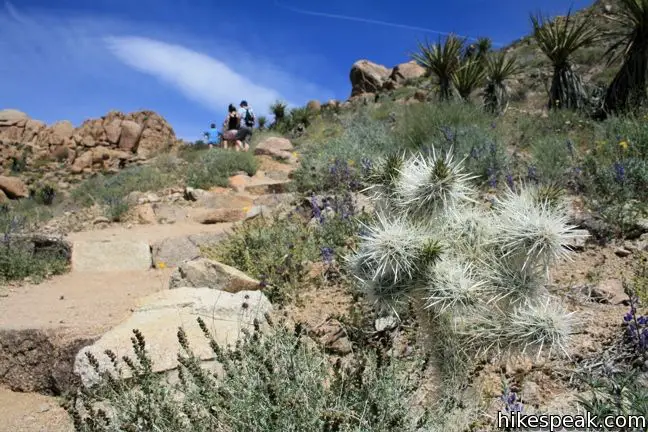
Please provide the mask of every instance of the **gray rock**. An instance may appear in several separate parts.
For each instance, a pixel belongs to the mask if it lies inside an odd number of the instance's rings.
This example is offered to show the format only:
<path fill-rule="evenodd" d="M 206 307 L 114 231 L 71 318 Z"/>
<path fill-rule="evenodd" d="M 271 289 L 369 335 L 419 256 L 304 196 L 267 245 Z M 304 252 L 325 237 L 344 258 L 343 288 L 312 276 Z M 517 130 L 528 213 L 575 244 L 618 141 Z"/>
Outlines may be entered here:
<path fill-rule="evenodd" d="M 129 318 L 105 334 L 93 344 L 80 350 L 76 356 L 74 363 L 74 372 L 80 376 L 83 385 L 89 386 L 98 382 L 98 377 L 87 357 L 88 352 L 98 360 L 100 371 L 114 372 L 109 359 L 105 354 L 105 350 L 111 350 L 120 359 L 124 356 L 135 358 L 132 343 L 133 329 L 139 330 L 145 338 L 147 351 L 155 372 L 168 373 L 178 367 L 177 357 L 180 349 L 177 337 L 178 328 L 182 327 L 195 356 L 204 362 L 213 361 L 215 356 L 197 321 L 199 317 L 203 319 L 208 329 L 219 346 L 223 348 L 234 344 L 241 335 L 241 330 L 250 329 L 255 319 L 264 324 L 264 315 L 272 311 L 272 306 L 266 297 L 260 292 L 242 292 L 235 294 L 204 288 L 193 288 L 181 287 L 177 289 L 161 291 L 150 296 L 144 300 L 144 305 L 133 313 Z M 129 368 L 124 368 L 123 378 L 128 378 L 130 374 Z"/>
<path fill-rule="evenodd" d="M 152 251 L 153 261 L 156 266 L 162 262 L 167 267 L 176 267 L 187 261 L 193 260 L 201 256 L 201 247 L 211 246 L 223 240 L 228 235 L 225 233 L 202 233 L 181 237 L 167 238 L 157 242 L 152 245 Z"/>
<path fill-rule="evenodd" d="M 199 258 L 182 263 L 172 274 L 169 284 L 169 289 L 174 289 L 180 287 L 207 287 L 215 290 L 219 290 L 234 293 L 245 290 L 256 290 L 260 288 L 260 282 L 252 278 L 235 268 L 206 258 Z"/>
<path fill-rule="evenodd" d="M 148 243 L 139 241 L 119 241 L 112 240 L 108 241 L 77 241 L 72 244 L 72 271 L 79 272 L 126 271 L 135 270 L 144 270 L 152 268 L 152 259 L 150 247 Z"/>
<path fill-rule="evenodd" d="M 393 316 L 384 317 L 380 318 L 375 321 L 375 327 L 376 331 L 380 332 L 395 329 L 398 324 L 397 318 Z"/>
<path fill-rule="evenodd" d="M 176 267 L 185 261 L 194 259 L 200 256 L 200 248 L 187 237 L 177 237 L 164 239 L 153 244 L 152 249 L 153 262 L 157 266 L 163 263 L 168 267 Z"/>

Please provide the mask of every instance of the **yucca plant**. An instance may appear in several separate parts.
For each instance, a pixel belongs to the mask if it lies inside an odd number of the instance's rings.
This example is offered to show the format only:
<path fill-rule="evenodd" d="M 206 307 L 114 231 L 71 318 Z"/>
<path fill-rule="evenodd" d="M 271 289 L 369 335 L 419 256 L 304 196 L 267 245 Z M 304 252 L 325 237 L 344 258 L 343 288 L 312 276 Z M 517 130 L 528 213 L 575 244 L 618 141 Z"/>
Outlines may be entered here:
<path fill-rule="evenodd" d="M 258 121 L 258 127 L 260 130 L 264 130 L 266 126 L 267 122 L 267 117 L 265 116 L 259 116 Z"/>
<path fill-rule="evenodd" d="M 454 160 L 451 150 L 442 156 L 433 149 L 429 157 L 415 153 L 401 162 L 382 163 L 384 174 L 373 173 L 368 182 L 376 182 L 371 189 L 382 191 L 375 199 L 385 201 L 379 208 L 375 224 L 366 228 L 358 248 L 346 258 L 361 287 L 376 304 L 393 308 L 411 301 L 432 344 L 431 349 L 451 389 L 465 380 L 478 356 L 532 353 L 538 355 L 565 352 L 571 332 L 572 317 L 546 289 L 549 270 L 554 263 L 569 256 L 569 244 L 579 234 L 568 224 L 564 205 L 549 201 L 542 190 L 522 185 L 517 192 L 509 190 L 489 209 L 482 205 L 472 181 L 474 177 L 464 172 L 463 161 Z"/>
<path fill-rule="evenodd" d="M 492 46 L 492 41 L 486 37 L 482 37 L 478 38 L 476 42 L 469 45 L 465 46 L 463 57 L 465 59 L 473 59 L 484 60 L 487 54 L 491 52 Z"/>
<path fill-rule="evenodd" d="M 539 47 L 553 64 L 553 74 L 548 105 L 550 109 L 560 108 L 581 109 L 585 107 L 588 98 L 587 93 L 580 78 L 573 69 L 571 59 L 574 52 L 581 48 L 589 46 L 598 41 L 599 32 L 591 19 L 591 15 L 586 16 L 579 22 L 574 21 L 570 11 L 565 18 L 559 17 L 553 20 L 544 17 L 539 14 L 531 17 L 535 38 Z"/>
<path fill-rule="evenodd" d="M 477 39 L 476 48 L 476 55 L 478 59 L 485 59 L 487 55 L 491 52 L 492 48 L 492 42 L 490 38 L 485 37 L 481 37 Z"/>
<path fill-rule="evenodd" d="M 452 82 L 459 95 L 464 101 L 469 102 L 469 99 L 474 90 L 482 84 L 485 74 L 483 63 L 476 59 L 466 59 L 460 67 L 452 76 Z"/>
<path fill-rule="evenodd" d="M 618 6 L 607 16 L 617 24 L 617 28 L 605 36 L 614 42 L 608 51 L 610 65 L 619 60 L 624 61 L 607 90 L 604 102 L 604 109 L 609 112 L 622 112 L 638 108 L 644 104 L 648 98 L 646 90 L 646 75 L 648 71 L 648 0 L 618 0 Z"/>
<path fill-rule="evenodd" d="M 428 74 L 435 76 L 438 80 L 439 90 L 439 96 L 441 100 L 446 101 L 452 99 L 454 92 L 452 81 L 452 76 L 460 68 L 460 59 L 464 45 L 464 41 L 456 36 L 450 34 L 442 44 L 440 39 L 433 45 L 426 41 L 425 43 L 419 43 L 419 52 L 412 54 L 411 58 L 428 71 Z"/>
<path fill-rule="evenodd" d="M 287 105 L 281 101 L 277 101 L 269 107 L 270 111 L 273 115 L 275 124 L 281 123 L 286 117 L 286 113 Z"/>
<path fill-rule="evenodd" d="M 501 51 L 488 55 L 485 64 L 485 69 L 486 85 L 483 92 L 484 102 L 485 109 L 489 112 L 498 115 L 504 113 L 508 107 L 509 97 L 505 81 L 520 72 L 520 68 L 514 56 L 508 56 L 504 51 Z"/>

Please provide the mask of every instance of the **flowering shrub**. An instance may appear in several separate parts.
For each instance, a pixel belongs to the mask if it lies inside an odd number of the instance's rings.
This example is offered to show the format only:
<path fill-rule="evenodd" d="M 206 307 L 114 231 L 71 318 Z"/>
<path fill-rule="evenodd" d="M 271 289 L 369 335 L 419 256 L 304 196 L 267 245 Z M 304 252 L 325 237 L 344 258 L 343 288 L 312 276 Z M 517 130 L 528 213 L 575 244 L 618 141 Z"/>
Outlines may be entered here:
<path fill-rule="evenodd" d="M 304 340 L 305 328 L 298 324 L 293 330 L 282 324 L 269 322 L 270 332 L 261 332 L 261 323 L 255 321 L 253 329 L 243 331 L 242 339 L 231 349 L 216 342 L 204 321 L 199 318 L 198 322 L 223 370 L 216 373 L 208 370 L 194 353 L 184 330 L 179 328 L 177 334 L 180 350 L 178 354 L 178 383 L 172 386 L 166 382 L 164 374 L 154 374 L 144 335 L 136 329 L 132 340 L 135 356 L 119 358 L 111 351 L 105 352 L 115 367 L 109 372 L 99 372 L 98 359 L 89 354 L 89 361 L 102 378 L 99 385 L 78 392 L 66 407 L 73 420 L 76 432 L 144 431 L 208 432 L 217 431 L 246 432 L 275 432 L 298 431 L 326 432 L 339 431 L 359 432 L 368 431 L 379 432 L 432 430 L 431 422 L 413 411 L 411 400 L 415 390 L 420 386 L 420 375 L 409 376 L 401 373 L 407 366 L 403 360 L 382 361 L 381 354 L 364 349 L 349 363 L 338 362 L 331 366 L 323 351 Z M 124 368 L 133 373 L 130 381 L 113 378 Z"/>
<path fill-rule="evenodd" d="M 569 241 L 580 234 L 567 225 L 564 206 L 546 195 L 546 189 L 529 186 L 507 191 L 489 210 L 480 205 L 472 181 L 475 176 L 464 173 L 463 163 L 455 160 L 451 151 L 442 156 L 432 149 L 430 157 L 419 153 L 409 157 L 392 156 L 378 161 L 367 180 L 378 210 L 374 222 L 366 227 L 358 248 L 347 259 L 350 268 L 369 297 L 379 305 L 395 307 L 411 299 L 433 341 L 432 349 L 449 384 L 457 385 L 480 354 L 504 354 L 510 352 L 535 352 L 539 354 L 564 351 L 571 332 L 572 317 L 545 289 L 549 269 L 558 260 L 569 256 Z"/>

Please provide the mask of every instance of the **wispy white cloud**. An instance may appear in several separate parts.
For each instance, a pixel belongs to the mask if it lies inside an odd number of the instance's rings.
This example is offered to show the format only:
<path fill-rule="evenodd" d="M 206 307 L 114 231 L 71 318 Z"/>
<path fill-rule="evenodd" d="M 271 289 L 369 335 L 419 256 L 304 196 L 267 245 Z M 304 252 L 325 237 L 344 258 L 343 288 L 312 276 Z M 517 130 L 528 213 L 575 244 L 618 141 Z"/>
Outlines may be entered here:
<path fill-rule="evenodd" d="M 259 114 L 266 114 L 269 105 L 278 98 L 295 105 L 301 105 L 310 99 L 323 99 L 333 97 L 333 93 L 307 77 L 300 76 L 299 71 L 285 66 L 246 48 L 218 38 L 192 34 L 184 29 L 163 27 L 153 23 L 131 22 L 108 16 L 94 16 L 29 10 L 6 3 L 0 10 L 0 90 L 3 101 L 27 112 L 48 112 L 40 117 L 46 121 L 69 119 L 77 123 L 87 117 L 100 115 L 110 109 L 127 110 L 142 106 L 162 112 L 171 122 L 196 130 L 224 114 L 227 104 L 247 99 Z M 188 111 L 199 114 L 191 116 Z M 165 97 L 165 88 L 170 97 Z"/>
<path fill-rule="evenodd" d="M 104 40 L 111 52 L 124 63 L 144 73 L 154 76 L 182 93 L 188 98 L 211 109 L 230 102 L 236 103 L 247 95 L 263 108 L 267 107 L 275 100 L 283 98 L 281 90 L 259 85 L 244 75 L 235 71 L 223 61 L 180 45 L 167 43 L 153 39 L 138 37 L 108 37 Z"/>

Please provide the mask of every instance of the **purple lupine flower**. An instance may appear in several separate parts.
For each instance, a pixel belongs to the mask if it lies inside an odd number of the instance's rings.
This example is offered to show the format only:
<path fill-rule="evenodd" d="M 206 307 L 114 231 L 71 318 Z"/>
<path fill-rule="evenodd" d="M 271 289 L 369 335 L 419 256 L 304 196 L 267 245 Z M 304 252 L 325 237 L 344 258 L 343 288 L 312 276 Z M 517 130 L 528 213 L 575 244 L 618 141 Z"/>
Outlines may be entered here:
<path fill-rule="evenodd" d="M 496 123 L 494 122 L 491 123 L 491 128 L 494 129 L 496 128 Z"/>
<path fill-rule="evenodd" d="M 455 135 L 452 130 L 448 127 L 447 126 L 443 126 L 441 129 L 443 133 L 446 140 L 449 141 L 453 141 L 455 137 Z"/>
<path fill-rule="evenodd" d="M 618 183 L 622 183 L 624 182 L 626 177 L 625 174 L 625 168 L 622 163 L 618 162 L 615 162 L 614 164 L 615 178 Z"/>
<path fill-rule="evenodd" d="M 322 247 L 321 250 L 321 255 L 323 259 L 326 264 L 330 264 L 332 262 L 334 253 L 333 249 L 329 247 Z"/>
<path fill-rule="evenodd" d="M 491 187 L 495 188 L 497 185 L 497 180 L 496 176 L 495 171 L 492 167 L 489 167 L 487 172 L 488 176 L 488 182 Z"/>
<path fill-rule="evenodd" d="M 494 142 L 492 140 L 489 145 L 489 150 L 491 154 L 491 155 L 495 155 L 497 151 L 497 148 Z"/>
<path fill-rule="evenodd" d="M 506 412 L 523 412 L 523 407 L 522 403 L 518 399 L 516 393 L 507 389 L 501 397 L 501 399 L 504 403 Z"/>
<path fill-rule="evenodd" d="M 534 183 L 537 184 L 539 183 L 539 180 L 537 176 L 537 170 L 535 166 L 530 166 L 528 169 L 527 178 Z"/>
<path fill-rule="evenodd" d="M 470 157 L 474 159 L 479 159 L 480 153 L 476 146 L 473 146 L 470 153 Z"/>

